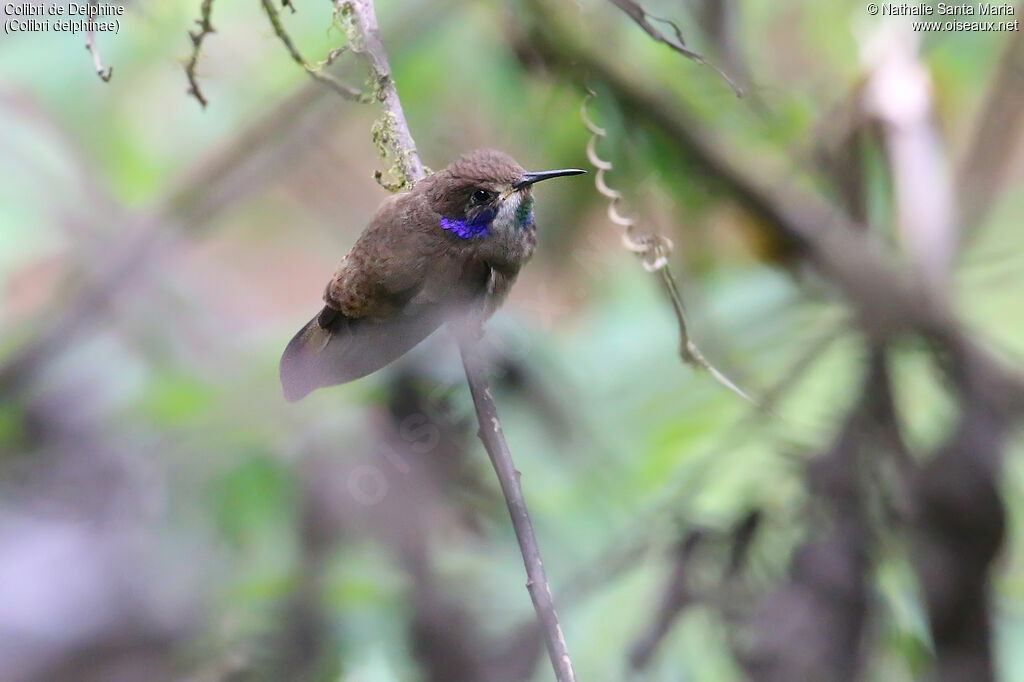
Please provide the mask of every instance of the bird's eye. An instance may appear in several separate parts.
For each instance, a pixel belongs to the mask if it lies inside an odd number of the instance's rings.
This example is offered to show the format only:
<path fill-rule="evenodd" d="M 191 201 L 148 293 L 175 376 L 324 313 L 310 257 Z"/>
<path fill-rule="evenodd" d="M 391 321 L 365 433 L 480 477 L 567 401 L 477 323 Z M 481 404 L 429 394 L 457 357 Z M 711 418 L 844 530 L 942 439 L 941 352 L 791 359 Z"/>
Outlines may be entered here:
<path fill-rule="evenodd" d="M 494 196 L 492 192 L 485 190 L 480 189 L 475 191 L 472 196 L 472 202 L 477 205 L 486 203 L 490 201 Z"/>

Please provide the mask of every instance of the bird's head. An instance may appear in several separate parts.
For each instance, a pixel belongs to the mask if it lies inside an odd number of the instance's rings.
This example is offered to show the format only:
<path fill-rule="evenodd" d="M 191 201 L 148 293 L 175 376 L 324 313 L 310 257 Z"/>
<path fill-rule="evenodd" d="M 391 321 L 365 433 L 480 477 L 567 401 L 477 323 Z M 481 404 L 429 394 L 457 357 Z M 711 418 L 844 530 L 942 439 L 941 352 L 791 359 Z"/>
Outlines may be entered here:
<path fill-rule="evenodd" d="M 430 196 L 436 212 L 441 215 L 441 227 L 460 239 L 485 237 L 493 233 L 533 229 L 533 200 L 531 188 L 534 183 L 551 178 L 580 174 L 587 172 L 579 169 L 565 169 L 527 173 L 515 160 L 500 151 L 482 149 L 467 153 L 431 178 Z"/>

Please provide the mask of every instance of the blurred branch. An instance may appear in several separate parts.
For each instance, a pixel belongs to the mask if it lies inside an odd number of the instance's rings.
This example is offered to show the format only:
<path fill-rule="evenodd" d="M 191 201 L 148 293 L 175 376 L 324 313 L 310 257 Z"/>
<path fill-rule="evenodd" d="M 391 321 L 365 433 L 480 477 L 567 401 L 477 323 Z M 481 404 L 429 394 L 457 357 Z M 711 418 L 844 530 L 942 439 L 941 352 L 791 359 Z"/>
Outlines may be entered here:
<path fill-rule="evenodd" d="M 84 237 L 91 238 L 98 236 L 100 224 L 108 224 L 119 216 L 119 208 L 109 189 L 96 175 L 94 162 L 79 142 L 53 113 L 28 91 L 21 89 L 5 88 L 0 90 L 0 108 L 4 115 L 13 115 L 17 124 L 35 127 L 45 134 L 51 144 L 58 145 L 71 158 L 74 174 L 74 183 L 80 190 L 73 194 L 63 192 L 56 202 L 48 202 L 48 208 L 64 215 L 63 220 L 55 215 L 54 219 L 72 236 L 74 232 L 82 231 Z M 39 155 L 6 148 L 5 154 L 16 155 L 19 166 L 29 173 L 38 173 L 38 183 L 61 183 Z M 82 200 L 85 196 L 97 205 L 93 211 L 83 211 Z"/>
<path fill-rule="evenodd" d="M 959 219 L 960 229 L 967 238 L 976 233 L 988 214 L 1007 177 L 1007 172 L 1024 130 L 1024 35 L 1017 31 L 1006 33 L 1006 46 L 982 107 L 974 122 L 974 133 L 956 175 L 956 184 L 960 208 Z M 1024 2 L 1016 7 L 1016 15 L 1024 14 Z"/>
<path fill-rule="evenodd" d="M 687 48 L 681 31 L 675 22 L 651 15 L 633 0 L 609 0 L 626 14 L 654 40 L 667 46 L 671 49 L 701 65 L 707 66 L 716 72 L 733 90 L 738 97 L 742 97 L 744 91 L 725 72 L 706 61 L 701 55 Z M 652 20 L 667 24 L 672 30 L 675 37 L 674 41 L 665 36 L 652 22 Z"/>
<path fill-rule="evenodd" d="M 746 567 L 750 549 L 762 520 L 762 511 L 753 508 L 728 529 L 719 529 L 696 527 L 687 531 L 673 549 L 671 571 L 661 592 L 657 609 L 649 625 L 634 642 L 630 656 L 630 665 L 637 671 L 644 670 L 650 663 L 656 650 L 672 630 L 673 625 L 687 609 L 700 604 L 717 605 L 730 612 L 736 609 L 740 592 L 736 589 Z M 709 550 L 722 550 L 721 575 L 716 579 L 708 580 L 709 571 L 703 570 L 701 553 L 711 555 Z"/>
<path fill-rule="evenodd" d="M 989 389 L 972 377 L 963 377 L 967 382 L 960 385 L 961 416 L 956 432 L 939 450 L 920 474 L 914 487 L 917 510 L 914 561 L 924 595 L 936 655 L 934 679 L 938 682 L 988 682 L 995 679 L 992 649 L 992 616 L 990 572 L 1006 534 L 1006 512 L 1000 497 L 998 475 L 1007 424 L 1004 418 L 990 408 L 991 399 L 983 393 Z"/>
<path fill-rule="evenodd" d="M 332 622 L 333 616 L 326 607 L 324 591 L 329 558 L 338 541 L 342 522 L 332 514 L 333 510 L 327 498 L 337 473 L 337 467 L 312 458 L 302 463 L 299 515 L 297 519 L 299 548 L 294 590 L 280 607 L 280 630 L 261 654 L 269 657 L 269 680 L 289 679 L 298 682 L 316 682 L 338 676 L 341 667 L 332 633 L 336 627 Z"/>
<path fill-rule="evenodd" d="M 869 606 L 867 583 L 871 564 L 872 533 L 868 513 L 867 471 L 871 464 L 868 456 L 888 445 L 882 435 L 896 418 L 884 348 L 876 345 L 871 348 L 867 375 L 857 404 L 851 409 L 829 452 L 811 462 L 808 472 L 808 486 L 813 495 L 812 507 L 820 516 L 813 525 L 827 530 L 807 540 L 793 555 L 789 580 L 763 600 L 750 623 L 757 636 L 739 652 L 750 678 L 759 682 L 779 682 L 798 679 L 851 682 L 859 677 L 862 639 Z"/>
<path fill-rule="evenodd" d="M 427 175 L 408 127 L 394 81 L 386 51 L 380 39 L 376 16 L 372 0 L 338 0 L 338 12 L 343 17 L 352 17 L 355 31 L 352 48 L 354 52 L 365 55 L 373 73 L 373 80 L 375 84 L 375 97 L 385 110 L 385 115 L 373 125 L 373 138 L 384 159 L 390 158 L 395 165 L 394 172 L 400 183 L 397 187 L 384 185 L 380 171 L 375 172 L 375 178 L 383 185 L 394 191 L 403 187 L 410 187 Z"/>
<path fill-rule="evenodd" d="M 893 29 L 878 32 L 866 51 L 870 70 L 864 93 L 865 107 L 879 119 L 882 125 L 894 183 L 898 231 L 917 274 L 924 278 L 924 285 L 936 292 L 943 292 L 946 288 L 954 255 L 958 247 L 953 192 L 941 141 L 932 121 L 932 86 L 929 72 L 918 59 L 916 34 Z"/>
<path fill-rule="evenodd" d="M 945 360 L 960 404 L 959 427 L 915 477 L 909 508 L 915 512 L 914 562 L 924 594 L 936 656 L 934 678 L 937 682 L 988 681 L 996 679 L 991 646 L 992 627 L 990 569 L 1003 543 L 1007 516 L 999 492 L 999 476 L 1008 418 L 998 378 L 954 341 Z M 938 138 L 930 122 L 930 85 L 927 72 L 915 59 L 907 41 L 894 40 L 876 67 L 868 86 L 869 103 L 885 124 L 901 227 L 927 284 L 936 290 L 945 286 L 955 249 L 955 228 L 973 227 L 997 193 L 1024 111 L 1020 75 L 1024 60 L 1023 41 L 1012 35 L 995 86 L 1009 88 L 1008 94 L 991 93 L 979 123 L 999 132 L 997 140 L 981 129 L 967 158 L 962 197 L 969 203 L 957 223 L 952 186 L 943 169 Z M 893 416 L 888 439 L 899 441 L 899 429 Z"/>
<path fill-rule="evenodd" d="M 195 71 L 197 67 L 203 41 L 207 35 L 216 32 L 211 23 L 213 0 L 202 0 L 200 10 L 202 15 L 195 22 L 200 28 L 199 32 L 189 31 L 188 33 L 193 45 L 191 56 L 184 68 L 189 85 L 187 93 L 195 97 L 204 109 L 207 105 L 207 101 L 200 89 Z"/>
<path fill-rule="evenodd" d="M 840 101 L 831 107 L 820 117 L 813 134 L 809 150 L 797 155 L 809 157 L 810 165 L 825 177 L 836 194 L 836 200 L 855 225 L 865 228 L 868 217 L 867 182 L 865 174 L 865 157 L 870 144 L 878 138 L 880 132 L 872 119 L 864 109 L 864 82 L 860 79 Z"/>
<path fill-rule="evenodd" d="M 938 682 L 987 681 L 996 679 L 991 648 L 992 621 L 989 573 L 1005 537 L 1005 509 L 999 493 L 999 479 L 1008 415 L 999 408 L 1003 401 L 997 381 L 954 343 L 946 363 L 956 389 L 961 409 L 959 427 L 916 477 L 910 508 L 916 511 L 914 561 L 923 591 L 936 655 L 934 677 Z M 897 194 L 901 229 L 908 231 L 907 239 L 928 284 L 937 289 L 944 286 L 953 257 L 956 227 L 973 227 L 997 193 L 1024 111 L 1024 100 L 1020 93 L 1020 70 L 1024 63 L 1023 41 L 1012 35 L 995 86 L 1011 88 L 1007 94 L 992 93 L 979 122 L 990 130 L 998 130 L 998 141 L 980 129 L 965 166 L 969 175 L 963 178 L 963 197 L 968 203 L 957 224 L 951 182 L 943 175 L 937 135 L 931 128 L 929 76 L 902 44 L 896 43 L 878 64 L 869 84 L 870 102 L 885 124 Z M 894 424 L 888 431 L 898 437 L 900 429 Z"/>
<path fill-rule="evenodd" d="M 493 644 L 472 609 L 463 608 L 462 592 L 456 587 L 442 583 L 435 568 L 437 538 L 477 530 L 481 511 L 490 512 L 498 494 L 476 477 L 469 419 L 453 418 L 443 400 L 438 405 L 435 385 L 430 379 L 426 364 L 411 362 L 388 382 L 386 397 L 387 419 L 380 424 L 376 457 L 379 470 L 398 470 L 388 489 L 388 504 L 364 511 L 357 519 L 359 533 L 369 527 L 388 546 L 409 578 L 408 602 L 411 610 L 408 626 L 411 649 L 419 664 L 424 682 L 447 682 L 451 680 L 498 682 L 504 679 L 492 664 Z M 409 424 L 416 424 L 418 438 L 410 437 Z"/>
<path fill-rule="evenodd" d="M 339 81 L 333 76 L 319 67 L 312 66 L 304 59 L 288 33 L 284 27 L 279 14 L 272 0 L 261 0 L 265 12 L 277 36 L 281 41 L 294 61 L 299 65 L 315 80 L 325 85 L 346 99 L 354 101 L 362 101 L 362 93 L 358 90 L 344 84 Z M 328 57 L 329 62 L 335 53 Z"/>
<path fill-rule="evenodd" d="M 690 583 L 691 560 L 698 545 L 705 537 L 701 530 L 693 530 L 688 533 L 675 549 L 671 574 L 662 592 L 660 602 L 653 620 L 646 631 L 634 642 L 630 656 L 630 665 L 638 671 L 646 668 L 657 647 L 668 633 L 672 625 L 682 613 L 695 599 Z"/>
<path fill-rule="evenodd" d="M 98 320 L 115 296 L 121 295 L 153 270 L 149 266 L 163 255 L 162 246 L 175 235 L 188 231 L 198 235 L 212 215 L 260 184 L 252 176 L 271 177 L 284 156 L 296 153 L 294 135 L 304 127 L 298 124 L 322 101 L 325 90 L 312 84 L 299 90 L 246 128 L 232 140 L 206 157 L 183 175 L 174 188 L 145 213 L 124 216 L 121 224 L 111 230 L 111 242 L 99 245 L 105 256 L 71 277 L 61 289 L 62 297 L 45 319 L 41 327 L 5 357 L 0 365 L 0 393 L 10 395 L 24 389 L 28 382 L 45 363 L 75 341 L 80 333 Z M 337 109 L 328 109 L 324 115 L 333 115 Z"/>
<path fill-rule="evenodd" d="M 323 515 L 317 507 L 316 488 L 321 482 L 306 479 L 303 484 L 298 533 L 300 541 L 298 564 L 293 577 L 295 584 L 290 594 L 275 606 L 272 629 L 251 645 L 253 650 L 248 667 L 253 668 L 253 682 L 274 682 L 281 680 L 300 682 L 318 682 L 337 678 L 341 669 L 335 633 L 337 626 L 334 615 L 325 607 L 325 567 L 334 543 L 335 529 L 324 523 Z"/>
<path fill-rule="evenodd" d="M 95 31 L 91 30 L 86 30 L 86 48 L 89 52 L 92 58 L 95 71 L 101 80 L 105 82 L 109 82 L 112 76 L 112 67 L 104 68 L 98 49 L 95 43 Z M 98 7 L 98 0 L 89 0 L 89 6 Z"/>
<path fill-rule="evenodd" d="M 481 626 L 458 603 L 448 598 L 443 587 L 437 584 L 426 547 L 422 545 L 418 553 L 404 557 L 403 563 L 413 583 L 409 599 L 413 607 L 412 621 L 409 628 L 413 651 L 422 669 L 424 682 L 450 682 L 454 680 L 470 680 L 482 682 L 496 682 L 503 678 L 487 658 L 488 650 L 485 642 L 481 641 Z"/>

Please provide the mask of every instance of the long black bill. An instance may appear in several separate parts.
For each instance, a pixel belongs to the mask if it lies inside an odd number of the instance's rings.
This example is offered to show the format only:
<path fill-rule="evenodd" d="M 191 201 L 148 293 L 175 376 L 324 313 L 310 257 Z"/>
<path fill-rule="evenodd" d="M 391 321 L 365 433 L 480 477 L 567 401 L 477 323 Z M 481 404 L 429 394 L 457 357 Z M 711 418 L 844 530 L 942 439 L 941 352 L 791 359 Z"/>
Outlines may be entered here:
<path fill-rule="evenodd" d="M 580 169 L 561 169 L 554 170 L 525 173 L 521 179 L 513 185 L 513 189 L 518 190 L 540 181 L 558 177 L 585 174 L 587 171 Z"/>

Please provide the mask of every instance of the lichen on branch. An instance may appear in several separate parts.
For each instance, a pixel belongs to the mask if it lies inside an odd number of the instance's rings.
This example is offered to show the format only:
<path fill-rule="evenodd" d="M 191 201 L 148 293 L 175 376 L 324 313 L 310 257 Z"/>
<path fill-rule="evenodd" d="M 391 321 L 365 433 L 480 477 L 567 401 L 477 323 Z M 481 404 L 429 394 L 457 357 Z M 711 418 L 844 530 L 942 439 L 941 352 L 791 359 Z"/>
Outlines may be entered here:
<path fill-rule="evenodd" d="M 348 37 L 352 51 L 365 56 L 371 69 L 370 80 L 372 96 L 384 108 L 384 114 L 373 125 L 371 131 L 374 143 L 382 159 L 391 165 L 386 171 L 375 171 L 374 176 L 380 184 L 391 191 L 397 191 L 411 186 L 426 176 L 427 172 L 420 159 L 413 139 L 409 130 L 395 84 L 387 54 L 380 39 L 375 11 L 371 0 L 338 0 L 336 7 L 336 20 Z M 392 177 L 394 181 L 385 180 L 385 175 Z"/>

